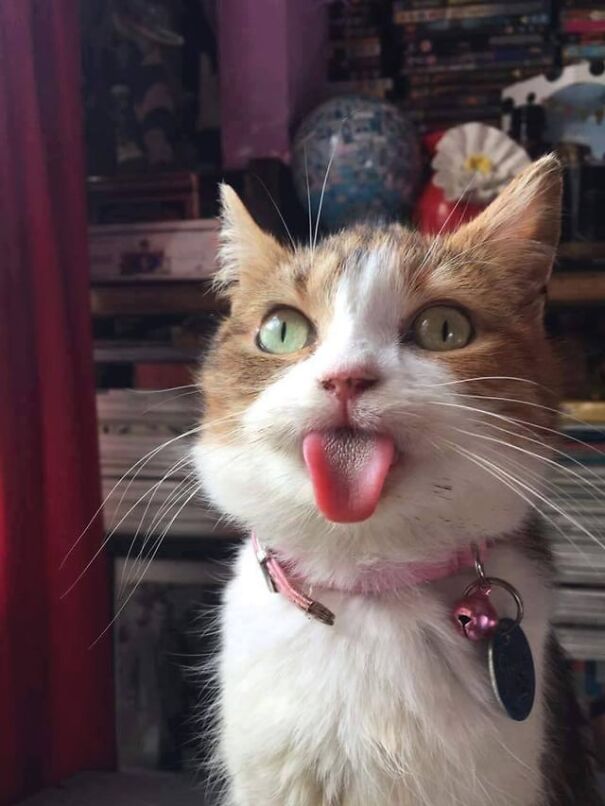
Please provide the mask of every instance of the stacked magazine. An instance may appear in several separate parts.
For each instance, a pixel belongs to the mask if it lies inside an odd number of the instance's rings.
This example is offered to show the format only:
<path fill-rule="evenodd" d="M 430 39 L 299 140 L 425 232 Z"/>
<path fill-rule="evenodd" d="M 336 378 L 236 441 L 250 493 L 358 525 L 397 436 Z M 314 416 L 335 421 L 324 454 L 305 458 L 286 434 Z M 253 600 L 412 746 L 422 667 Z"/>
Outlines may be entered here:
<path fill-rule="evenodd" d="M 165 533 L 165 537 L 209 537 L 233 533 L 204 502 L 192 458 L 192 451 L 200 418 L 200 399 L 194 386 L 185 389 L 156 392 L 122 389 L 96 392 L 103 494 L 106 501 L 104 513 L 106 531 L 119 535 L 158 538 Z"/>
<path fill-rule="evenodd" d="M 560 466 L 550 474 L 550 485 L 545 492 L 557 508 L 543 507 L 549 521 L 547 526 L 557 565 L 560 585 L 557 595 L 556 621 L 559 635 L 567 651 L 578 660 L 605 660 L 605 424 L 598 426 L 578 424 L 564 426 L 562 441 L 558 446 Z"/>

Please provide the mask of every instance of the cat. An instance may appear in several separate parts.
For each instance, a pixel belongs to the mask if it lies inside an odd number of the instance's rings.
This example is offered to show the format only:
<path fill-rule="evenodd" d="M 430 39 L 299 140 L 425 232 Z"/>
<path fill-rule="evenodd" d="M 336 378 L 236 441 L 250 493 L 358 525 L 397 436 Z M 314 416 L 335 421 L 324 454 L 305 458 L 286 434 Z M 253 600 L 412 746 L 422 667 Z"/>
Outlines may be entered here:
<path fill-rule="evenodd" d="M 255 537 L 244 542 L 223 599 L 219 664 L 219 755 L 228 781 L 227 804 L 238 806 L 593 806 L 600 803 L 580 717 L 549 622 L 554 569 L 535 509 L 547 465 L 550 429 L 556 429 L 556 364 L 543 327 L 545 292 L 560 235 L 561 175 L 556 157 L 546 156 L 523 171 L 480 215 L 451 234 L 428 238 L 397 224 L 352 226 L 313 245 L 288 248 L 259 228 L 231 187 L 222 186 L 222 229 L 218 285 L 231 303 L 200 372 L 206 411 L 195 455 L 205 493 L 215 506 Z M 536 673 L 536 700 L 529 718 L 517 722 L 505 713 L 490 685 L 485 641 L 470 641 L 454 623 L 451 611 L 478 572 L 469 556 L 518 591 L 524 606 L 522 626 L 531 647 Z M 313 618 L 272 586 L 267 558 L 277 561 L 288 582 L 316 608 Z M 495 588 L 490 599 L 500 615 L 519 616 L 507 591 Z M 467 557 L 449 573 L 427 575 L 420 569 L 449 567 L 455 557 Z"/>

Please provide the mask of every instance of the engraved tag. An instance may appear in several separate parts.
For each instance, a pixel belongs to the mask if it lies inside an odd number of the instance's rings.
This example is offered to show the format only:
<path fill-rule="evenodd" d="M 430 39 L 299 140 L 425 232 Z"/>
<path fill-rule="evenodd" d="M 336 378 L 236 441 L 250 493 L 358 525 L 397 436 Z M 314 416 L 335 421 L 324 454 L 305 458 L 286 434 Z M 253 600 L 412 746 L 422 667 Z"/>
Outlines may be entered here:
<path fill-rule="evenodd" d="M 535 671 L 531 649 L 522 628 L 511 619 L 503 618 L 499 623 L 497 631 L 489 641 L 488 658 L 490 676 L 493 689 L 498 701 L 509 717 L 516 721 L 524 721 L 529 715 L 533 706 L 535 695 Z"/>

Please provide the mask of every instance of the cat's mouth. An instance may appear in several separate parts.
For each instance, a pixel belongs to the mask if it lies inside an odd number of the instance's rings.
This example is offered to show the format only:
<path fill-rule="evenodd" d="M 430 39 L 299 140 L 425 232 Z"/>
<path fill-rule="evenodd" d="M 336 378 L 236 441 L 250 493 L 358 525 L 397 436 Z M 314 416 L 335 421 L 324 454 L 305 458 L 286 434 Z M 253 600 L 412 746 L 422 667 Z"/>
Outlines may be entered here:
<path fill-rule="evenodd" d="M 380 500 L 388 473 L 396 460 L 397 454 L 393 438 L 385 434 L 376 434 L 348 428 L 339 428 L 322 431 L 312 431 L 305 436 L 302 445 L 304 461 L 309 472 L 317 507 L 328 520 L 341 523 L 359 522 L 367 519 L 373 514 Z"/>

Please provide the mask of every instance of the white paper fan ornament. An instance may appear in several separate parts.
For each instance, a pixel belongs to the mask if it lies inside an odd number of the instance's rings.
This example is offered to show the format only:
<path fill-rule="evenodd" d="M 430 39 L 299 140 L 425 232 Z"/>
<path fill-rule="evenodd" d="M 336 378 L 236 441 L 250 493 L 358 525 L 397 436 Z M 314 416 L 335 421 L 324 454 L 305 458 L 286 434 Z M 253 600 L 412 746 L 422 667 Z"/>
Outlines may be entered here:
<path fill-rule="evenodd" d="M 531 160 L 526 151 L 507 135 L 498 129 L 481 123 L 467 123 L 448 130 L 438 143 L 432 165 L 434 172 L 433 183 L 443 190 L 446 200 L 451 201 L 463 199 L 476 204 L 485 205 L 493 199 L 515 175 L 519 173 Z"/>

